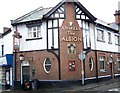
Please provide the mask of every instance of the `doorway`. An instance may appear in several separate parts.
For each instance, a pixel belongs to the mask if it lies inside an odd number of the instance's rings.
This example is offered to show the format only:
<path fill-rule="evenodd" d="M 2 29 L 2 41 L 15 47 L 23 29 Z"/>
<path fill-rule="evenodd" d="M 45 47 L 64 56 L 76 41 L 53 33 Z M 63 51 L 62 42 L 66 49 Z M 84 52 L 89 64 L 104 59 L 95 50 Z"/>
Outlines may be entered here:
<path fill-rule="evenodd" d="M 110 69 L 111 79 L 114 79 L 114 72 L 113 67 L 113 63 L 111 61 L 110 65 Z"/>
<path fill-rule="evenodd" d="M 25 81 L 29 81 L 30 79 L 30 66 L 28 61 L 24 60 L 21 64 L 21 83 L 22 85 Z"/>
<path fill-rule="evenodd" d="M 30 67 L 28 66 L 22 66 L 22 82 L 27 81 L 29 82 L 30 78 Z"/>

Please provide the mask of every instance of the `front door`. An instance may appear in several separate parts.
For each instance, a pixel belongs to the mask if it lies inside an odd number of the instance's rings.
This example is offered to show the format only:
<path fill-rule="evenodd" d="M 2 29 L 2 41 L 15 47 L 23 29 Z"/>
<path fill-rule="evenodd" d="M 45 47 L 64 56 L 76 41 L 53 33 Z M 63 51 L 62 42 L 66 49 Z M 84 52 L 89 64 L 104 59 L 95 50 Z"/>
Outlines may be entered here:
<path fill-rule="evenodd" d="M 113 67 L 113 63 L 110 63 L 110 68 L 111 78 L 114 79 L 114 74 Z"/>
<path fill-rule="evenodd" d="M 25 81 L 29 81 L 30 79 L 30 71 L 29 66 L 22 66 L 22 77 L 23 83 Z"/>

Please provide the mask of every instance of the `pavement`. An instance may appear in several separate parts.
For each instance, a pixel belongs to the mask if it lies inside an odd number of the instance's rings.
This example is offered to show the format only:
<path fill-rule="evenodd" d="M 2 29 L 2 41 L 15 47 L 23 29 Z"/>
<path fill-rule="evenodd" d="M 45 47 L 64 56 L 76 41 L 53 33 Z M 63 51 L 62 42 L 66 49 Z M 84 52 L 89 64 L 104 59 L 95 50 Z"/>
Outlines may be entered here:
<path fill-rule="evenodd" d="M 95 88 L 102 86 L 108 85 L 115 82 L 118 82 L 118 79 L 112 79 L 110 80 L 100 82 L 96 83 L 98 82 L 95 83 L 83 85 L 80 85 L 76 84 L 78 85 L 73 84 L 75 85 L 70 85 L 67 87 L 55 87 L 45 88 L 41 88 L 38 90 L 30 90 L 26 91 L 22 90 L 16 90 L 12 91 L 8 90 L 3 91 L 0 93 L 78 93 L 82 92 L 83 93 L 87 93 L 83 91 L 86 91 Z M 94 93 L 96 92 L 91 92 Z M 111 93 L 113 93 L 112 91 Z"/>

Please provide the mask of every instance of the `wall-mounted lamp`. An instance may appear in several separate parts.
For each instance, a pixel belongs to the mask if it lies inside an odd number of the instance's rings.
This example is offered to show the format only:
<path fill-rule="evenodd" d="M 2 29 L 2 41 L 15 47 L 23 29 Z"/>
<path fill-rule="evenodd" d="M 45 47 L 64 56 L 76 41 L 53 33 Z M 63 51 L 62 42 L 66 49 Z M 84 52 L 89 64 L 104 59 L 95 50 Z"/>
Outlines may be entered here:
<path fill-rule="evenodd" d="M 24 55 L 22 54 L 19 55 L 19 60 L 22 61 L 24 60 Z"/>
<path fill-rule="evenodd" d="M 108 60 L 107 64 L 109 64 L 113 62 L 113 59 L 111 54 L 108 58 Z"/>

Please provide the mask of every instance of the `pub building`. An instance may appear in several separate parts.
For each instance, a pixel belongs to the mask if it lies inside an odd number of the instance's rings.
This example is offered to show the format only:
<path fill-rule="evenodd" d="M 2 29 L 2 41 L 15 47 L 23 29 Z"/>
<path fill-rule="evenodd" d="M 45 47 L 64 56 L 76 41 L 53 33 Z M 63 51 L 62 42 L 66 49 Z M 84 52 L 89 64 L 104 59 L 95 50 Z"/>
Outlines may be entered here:
<path fill-rule="evenodd" d="M 67 84 L 63 82 L 78 82 L 82 84 L 86 83 L 87 81 L 91 82 L 96 81 L 96 82 L 100 81 L 104 79 L 112 79 L 117 78 L 120 74 L 119 75 L 120 67 L 120 53 L 119 49 L 120 43 L 120 36 L 118 28 L 119 27 L 118 23 L 120 22 L 118 19 L 120 15 L 120 10 L 116 11 L 114 15 L 116 19 L 117 23 L 116 22 L 108 24 L 100 20 L 95 17 L 77 0 L 63 0 L 54 7 L 50 7 L 46 8 L 41 7 L 26 14 L 16 19 L 11 21 L 12 26 L 12 30 L 18 33 L 18 38 L 14 42 L 13 46 L 17 46 L 17 51 L 14 47 L 14 56 L 15 60 L 14 65 L 14 83 L 15 87 L 19 85 L 22 85 L 24 81 L 32 81 L 37 79 L 38 83 L 38 86 L 44 84 L 51 84 L 49 83 L 56 84 Z"/>

